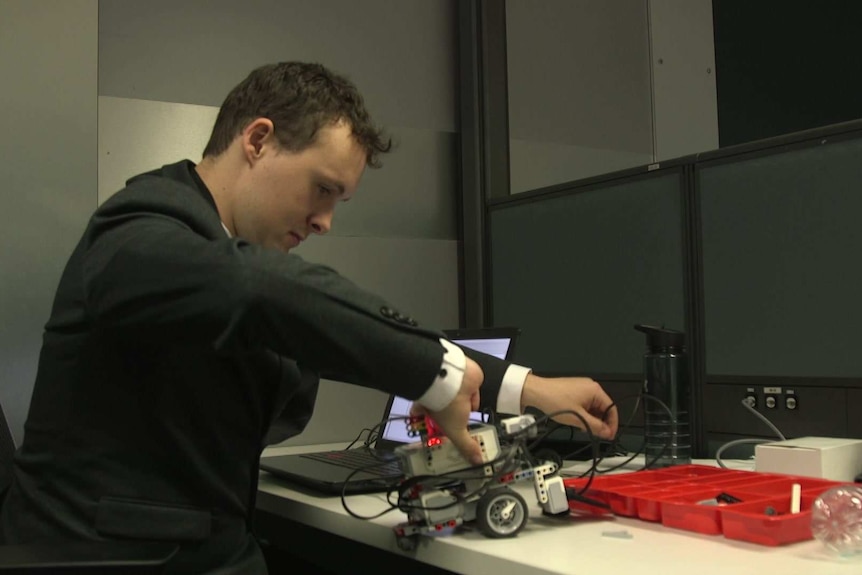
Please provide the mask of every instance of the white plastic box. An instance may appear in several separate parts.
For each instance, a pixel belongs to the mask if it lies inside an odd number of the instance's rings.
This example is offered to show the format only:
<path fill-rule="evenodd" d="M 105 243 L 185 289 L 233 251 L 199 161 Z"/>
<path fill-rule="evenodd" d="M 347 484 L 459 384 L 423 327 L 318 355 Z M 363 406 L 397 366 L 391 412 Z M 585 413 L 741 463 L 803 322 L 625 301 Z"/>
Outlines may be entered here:
<path fill-rule="evenodd" d="M 778 473 L 852 482 L 856 476 L 862 473 L 862 440 L 825 437 L 803 437 L 799 438 L 755 445 L 755 471 Z"/>

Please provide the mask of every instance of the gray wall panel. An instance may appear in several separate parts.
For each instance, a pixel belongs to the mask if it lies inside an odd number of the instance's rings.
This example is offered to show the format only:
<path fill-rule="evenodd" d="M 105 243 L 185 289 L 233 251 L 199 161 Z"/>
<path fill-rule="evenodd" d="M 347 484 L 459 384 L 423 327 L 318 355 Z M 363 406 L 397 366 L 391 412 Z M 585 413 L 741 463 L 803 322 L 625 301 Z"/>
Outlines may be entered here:
<path fill-rule="evenodd" d="M 185 158 L 199 162 L 218 112 L 216 107 L 99 96 L 98 101 L 98 155 L 99 190 L 98 199 L 100 204 L 124 186 L 125 181 L 132 176 Z"/>
<path fill-rule="evenodd" d="M 590 0 L 507 0 L 506 5 L 510 150 L 512 193 L 573 180 L 643 163 L 643 157 L 652 157 L 653 141 L 647 3 L 642 0 L 618 0 L 614 2 L 598 2 Z M 573 159 L 567 163 L 560 158 L 567 154 Z"/>
<path fill-rule="evenodd" d="M 383 123 L 453 132 L 456 128 L 455 64 L 456 60 L 455 10 L 453 0 L 318 0 L 312 1 L 238 0 L 112 0 L 100 2 L 100 95 L 218 106 L 231 87 L 238 83 L 253 67 L 276 60 L 316 60 L 350 77 L 361 88 L 375 117 Z"/>
<path fill-rule="evenodd" d="M 660 161 L 719 148 L 715 60 L 713 37 L 712 0 L 648 0 L 652 62 L 655 159 Z"/>
<path fill-rule="evenodd" d="M 55 289 L 65 261 L 83 230 L 87 215 L 96 205 L 96 182 L 97 0 L 0 0 L 0 73 L 6 89 L 0 90 L 0 130 L 5 136 L 0 142 L 0 211 L 6 215 L 0 234 L 0 396 L 16 441 L 20 442 L 35 375 L 42 330 L 47 320 Z"/>
<path fill-rule="evenodd" d="M 383 158 L 383 168 L 366 170 L 358 195 L 342 207 L 335 224 L 339 235 L 355 234 L 388 237 L 439 239 L 456 239 L 458 235 L 456 222 L 458 190 L 457 175 L 459 165 L 457 161 L 458 140 L 456 134 L 392 126 L 394 149 Z"/>
<path fill-rule="evenodd" d="M 568 145 L 559 143 L 510 139 L 510 188 L 512 193 L 516 193 L 540 188 L 591 175 L 603 174 L 651 163 L 653 158 L 652 152 L 629 152 L 585 146 Z"/>

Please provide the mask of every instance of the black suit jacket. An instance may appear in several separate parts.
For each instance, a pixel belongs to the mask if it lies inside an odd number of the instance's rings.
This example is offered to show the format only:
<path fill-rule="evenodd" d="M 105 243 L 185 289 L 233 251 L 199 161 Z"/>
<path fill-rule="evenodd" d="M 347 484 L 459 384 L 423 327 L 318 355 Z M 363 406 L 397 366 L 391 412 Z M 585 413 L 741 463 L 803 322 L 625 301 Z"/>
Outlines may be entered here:
<path fill-rule="evenodd" d="M 24 440 L 16 458 L 13 483 L 0 515 L 0 533 L 7 542 L 126 538 L 168 540 L 182 543 L 171 572 L 263 573 L 266 569 L 249 527 L 256 493 L 259 459 L 263 446 L 300 433 L 311 417 L 320 374 L 416 399 L 433 381 L 443 355 L 439 331 L 423 328 L 380 298 L 361 289 L 332 270 L 286 254 L 227 237 L 211 196 L 192 175 L 193 163 L 181 162 L 136 177 L 97 210 L 64 270 L 45 334 Z M 465 349 L 485 369 L 482 406 L 494 406 L 506 362 Z"/>

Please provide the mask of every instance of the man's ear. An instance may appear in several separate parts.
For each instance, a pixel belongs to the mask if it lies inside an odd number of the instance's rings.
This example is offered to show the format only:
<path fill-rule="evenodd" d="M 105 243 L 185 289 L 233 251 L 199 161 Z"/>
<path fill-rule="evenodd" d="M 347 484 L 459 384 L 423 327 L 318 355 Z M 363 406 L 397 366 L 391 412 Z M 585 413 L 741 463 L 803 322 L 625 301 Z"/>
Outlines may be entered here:
<path fill-rule="evenodd" d="M 242 141 L 244 154 L 247 161 L 251 164 L 255 163 L 263 154 L 266 145 L 271 144 L 275 137 L 273 122 L 267 118 L 260 117 L 254 120 L 245 127 L 242 133 Z"/>

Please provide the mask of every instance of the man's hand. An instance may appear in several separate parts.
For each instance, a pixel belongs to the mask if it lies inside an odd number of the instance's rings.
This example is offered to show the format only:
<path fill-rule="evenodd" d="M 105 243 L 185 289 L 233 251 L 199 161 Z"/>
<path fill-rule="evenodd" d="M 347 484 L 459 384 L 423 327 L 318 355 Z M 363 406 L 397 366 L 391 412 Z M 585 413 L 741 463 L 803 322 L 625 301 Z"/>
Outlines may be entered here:
<path fill-rule="evenodd" d="M 484 374 L 476 362 L 467 357 L 463 380 L 458 394 L 446 407 L 439 411 L 431 411 L 414 402 L 411 412 L 417 415 L 430 415 L 435 422 L 449 439 L 471 464 L 479 465 L 483 463 L 482 453 L 478 444 L 470 435 L 467 428 L 469 422 L 470 412 L 478 410 L 480 397 L 479 390 L 484 378 Z"/>
<path fill-rule="evenodd" d="M 534 407 L 547 414 L 566 411 L 552 417 L 556 422 L 584 429 L 584 424 L 580 418 L 570 412 L 575 412 L 581 415 L 588 424 L 593 435 L 606 439 L 614 438 L 618 429 L 618 414 L 612 400 L 597 382 L 589 378 L 575 377 L 545 378 L 531 374 L 528 375 L 523 388 L 521 399 L 522 410 L 528 407 Z"/>

